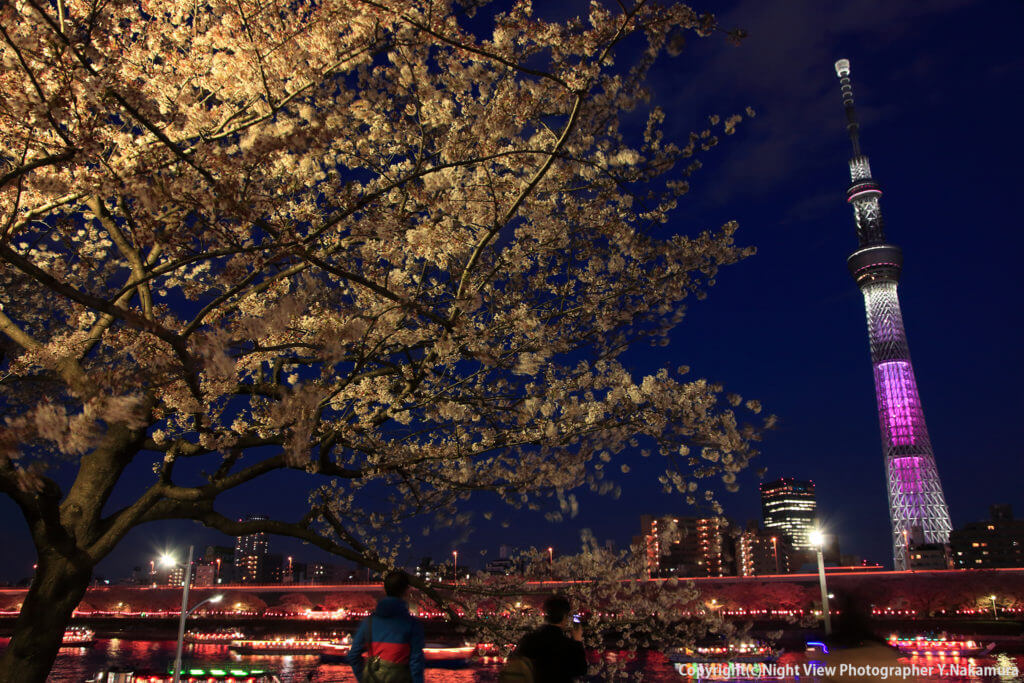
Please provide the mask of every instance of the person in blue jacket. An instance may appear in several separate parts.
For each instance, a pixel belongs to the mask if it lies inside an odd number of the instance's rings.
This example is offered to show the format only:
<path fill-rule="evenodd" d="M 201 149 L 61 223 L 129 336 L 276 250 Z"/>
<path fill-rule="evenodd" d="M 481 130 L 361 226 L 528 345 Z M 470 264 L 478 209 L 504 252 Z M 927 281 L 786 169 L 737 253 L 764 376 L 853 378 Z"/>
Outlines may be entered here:
<path fill-rule="evenodd" d="M 409 613 L 408 605 L 404 598 L 408 591 L 410 584 L 409 575 L 400 569 L 386 573 L 384 580 L 385 597 L 379 600 L 373 614 L 362 622 L 354 637 L 347 659 L 358 681 L 377 681 L 381 683 L 423 683 L 425 664 L 424 651 L 424 633 L 422 624 Z M 364 663 L 364 652 L 368 659 Z"/>

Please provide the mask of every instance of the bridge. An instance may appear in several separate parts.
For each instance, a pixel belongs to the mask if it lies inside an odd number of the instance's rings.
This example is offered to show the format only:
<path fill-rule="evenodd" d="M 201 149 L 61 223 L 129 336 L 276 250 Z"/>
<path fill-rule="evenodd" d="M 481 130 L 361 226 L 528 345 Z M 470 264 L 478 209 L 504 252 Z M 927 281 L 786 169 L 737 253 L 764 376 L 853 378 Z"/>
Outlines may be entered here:
<path fill-rule="evenodd" d="M 996 596 L 996 609 L 1008 616 L 1024 613 L 1024 568 L 978 570 L 910 571 L 874 571 L 849 568 L 830 568 L 827 572 L 828 590 L 836 596 L 833 607 L 876 615 L 974 614 L 992 610 L 991 596 Z M 380 584 L 236 584 L 214 586 L 195 586 L 190 590 L 194 603 L 221 593 L 224 597 L 218 604 L 207 604 L 206 616 L 236 617 L 353 618 L 369 612 L 384 593 Z M 815 609 L 820 598 L 817 573 L 740 577 L 704 577 L 679 579 L 680 584 L 692 584 L 701 592 L 697 602 L 712 605 L 726 615 L 743 616 L 800 614 Z M 181 587 L 165 586 L 100 585 L 91 587 L 76 611 L 76 617 L 160 617 L 178 614 L 181 598 Z M 23 588 L 0 588 L 0 620 L 15 617 L 27 590 Z M 569 588 L 570 581 L 530 582 L 522 599 L 526 605 L 542 600 L 543 595 Z M 665 579 L 649 579 L 649 584 L 674 590 Z M 429 613 L 426 600 L 412 600 L 422 604 L 423 616 L 442 616 Z"/>

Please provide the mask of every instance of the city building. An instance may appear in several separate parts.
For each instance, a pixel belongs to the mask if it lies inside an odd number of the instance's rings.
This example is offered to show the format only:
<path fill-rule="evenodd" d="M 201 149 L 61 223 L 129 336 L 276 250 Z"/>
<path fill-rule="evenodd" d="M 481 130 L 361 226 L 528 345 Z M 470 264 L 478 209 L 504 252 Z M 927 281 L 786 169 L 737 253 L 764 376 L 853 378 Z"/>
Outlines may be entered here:
<path fill-rule="evenodd" d="M 307 570 L 307 574 L 311 582 L 317 584 L 336 584 L 344 582 L 348 579 L 349 572 L 343 565 L 328 563 L 309 563 Z"/>
<path fill-rule="evenodd" d="M 257 555 L 244 555 L 237 561 L 235 566 L 237 579 L 240 583 L 263 584 L 282 583 L 282 570 L 283 556 L 278 553 L 265 553 Z"/>
<path fill-rule="evenodd" d="M 234 553 L 235 558 L 243 557 L 249 555 L 260 555 L 269 553 L 269 539 L 267 534 L 259 531 L 258 533 L 243 535 L 236 538 Z M 246 521 L 265 521 L 268 519 L 264 516 L 253 516 Z"/>
<path fill-rule="evenodd" d="M 280 581 L 282 557 L 278 555 L 271 555 L 269 551 L 269 539 L 267 533 L 258 532 L 237 537 L 233 555 L 235 580 L 241 583 L 272 583 Z M 249 521 L 264 521 L 268 518 L 261 516 L 249 517 Z"/>
<path fill-rule="evenodd" d="M 634 545 L 639 544 L 644 551 L 648 575 L 655 577 L 688 576 L 724 576 L 730 573 L 731 564 L 725 540 L 729 524 L 722 518 L 672 517 L 668 516 L 658 517 L 643 515 L 641 519 L 641 536 L 634 538 Z"/>
<path fill-rule="evenodd" d="M 159 575 L 163 578 L 156 583 L 162 583 L 169 586 L 183 586 L 185 573 L 185 565 L 177 565 L 163 568 Z M 194 576 L 192 582 L 194 584 Z"/>
<path fill-rule="evenodd" d="M 814 482 L 782 477 L 776 481 L 761 483 L 760 488 L 764 526 L 768 532 L 787 539 L 794 550 L 805 552 L 812 550 L 809 538 L 811 532 L 817 525 L 817 509 Z"/>
<path fill-rule="evenodd" d="M 942 543 L 922 543 L 918 544 L 910 543 L 907 548 L 909 557 L 908 566 L 910 570 L 942 570 L 951 568 L 952 564 L 950 546 Z"/>
<path fill-rule="evenodd" d="M 793 548 L 786 536 L 762 528 L 754 522 L 750 522 L 746 529 L 737 532 L 734 537 L 735 575 L 740 576 L 752 576 L 790 573 L 792 570 Z"/>
<path fill-rule="evenodd" d="M 216 585 L 217 577 L 217 569 L 216 564 L 203 561 L 197 561 L 193 569 L 193 575 L 192 584 L 196 587 L 211 587 Z"/>
<path fill-rule="evenodd" d="M 232 548 L 225 546 L 219 546 L 211 545 L 206 547 L 203 557 L 203 562 L 215 566 L 214 579 L 214 584 L 230 584 L 235 580 L 234 571 L 234 552 Z"/>
<path fill-rule="evenodd" d="M 1024 520 L 1014 520 L 1011 505 L 1004 504 L 990 506 L 990 520 L 970 523 L 952 532 L 950 541 L 953 561 L 956 568 L 993 568 L 1024 567 Z"/>
<path fill-rule="evenodd" d="M 919 544 L 947 544 L 952 527 L 924 417 L 903 323 L 897 288 L 902 266 L 902 251 L 886 241 L 879 199 L 882 193 L 879 185 L 872 177 L 868 158 L 861 153 L 848 59 L 836 62 L 853 154 L 849 162 L 851 182 L 846 199 L 853 209 L 859 246 L 848 258 L 848 268 L 864 296 L 886 473 L 895 569 L 908 568 L 908 544 L 917 538 Z"/>
<path fill-rule="evenodd" d="M 439 580 L 443 578 L 444 568 L 434 563 L 432 557 L 427 556 L 422 558 L 415 568 L 415 575 L 427 581 Z"/>

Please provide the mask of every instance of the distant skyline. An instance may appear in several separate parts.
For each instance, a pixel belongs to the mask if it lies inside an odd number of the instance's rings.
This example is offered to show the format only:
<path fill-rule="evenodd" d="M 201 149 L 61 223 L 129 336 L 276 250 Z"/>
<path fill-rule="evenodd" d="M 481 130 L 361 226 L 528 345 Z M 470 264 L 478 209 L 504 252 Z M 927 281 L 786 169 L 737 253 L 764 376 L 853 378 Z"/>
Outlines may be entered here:
<path fill-rule="evenodd" d="M 744 28 L 750 36 L 735 48 L 721 37 L 690 41 L 682 56 L 657 64 L 650 84 L 655 102 L 666 110 L 669 137 L 682 140 L 710 114 L 727 115 L 751 105 L 758 113 L 709 155 L 668 228 L 688 235 L 736 218 L 739 243 L 757 246 L 758 254 L 721 272 L 706 301 L 693 303 L 666 349 L 639 348 L 626 359 L 636 376 L 680 364 L 746 398 L 755 398 L 780 419 L 778 428 L 767 434 L 752 468 L 737 475 L 740 491 L 720 494 L 726 516 L 741 523 L 761 519 L 757 469 L 765 468 L 765 481 L 782 477 L 814 480 L 822 524 L 840 539 L 842 551 L 892 565 L 883 463 L 862 298 L 844 263 L 857 241 L 846 197 L 848 144 L 833 62 L 842 56 L 851 60 L 864 150 L 885 193 L 881 200 L 889 239 L 903 248 L 905 262 L 900 295 L 921 398 L 954 528 L 986 518 L 990 504 L 1007 503 L 1023 514 L 1021 445 L 1024 441 L 1024 372 L 1021 365 L 1024 232 L 1019 229 L 1024 129 L 1007 121 L 1024 108 L 1024 56 L 1018 46 L 1024 8 L 1020 2 L 948 0 L 920 3 L 741 0 L 693 7 L 717 12 L 722 26 Z M 472 530 L 420 533 L 426 523 L 412 526 L 411 564 L 424 554 L 443 559 L 457 546 L 461 563 L 496 558 L 499 545 L 548 547 L 572 553 L 584 527 L 624 548 L 638 531 L 640 514 L 705 515 L 659 489 L 657 458 L 642 458 L 639 451 L 627 457 L 632 471 L 618 479 L 625 489 L 619 501 L 581 493 L 579 516 L 558 524 L 479 498 Z M 157 523 L 135 530 L 96 570 L 109 577 L 124 575 L 165 549 L 233 544 L 233 540 L 189 522 Z M 285 473 L 226 497 L 218 508 L 233 518 L 264 513 L 298 520 L 307 506 L 302 477 Z M 9 499 L 0 498 L 1 579 L 12 581 L 30 574 L 34 556 L 21 516 Z M 273 550 L 317 562 L 329 557 L 309 546 L 273 537 Z M 149 462 L 134 462 L 127 472 L 136 482 L 152 476 Z"/>

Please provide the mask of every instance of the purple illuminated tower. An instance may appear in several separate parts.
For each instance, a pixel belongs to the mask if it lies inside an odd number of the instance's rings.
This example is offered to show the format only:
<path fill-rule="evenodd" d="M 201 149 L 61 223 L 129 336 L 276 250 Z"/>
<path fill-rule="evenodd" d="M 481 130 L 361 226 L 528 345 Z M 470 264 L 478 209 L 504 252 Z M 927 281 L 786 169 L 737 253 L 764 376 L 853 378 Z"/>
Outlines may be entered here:
<path fill-rule="evenodd" d="M 861 153 L 850 76 L 850 61 L 843 59 L 836 63 L 853 151 L 849 164 L 852 183 L 847 192 L 848 201 L 853 207 L 859 246 L 848 258 L 848 267 L 864 296 L 887 478 L 895 569 L 908 569 L 908 545 L 924 543 L 948 543 L 951 524 L 920 402 L 902 319 L 897 289 L 902 263 L 901 249 L 886 242 L 879 200 L 881 189 L 872 178 L 868 158 Z"/>

